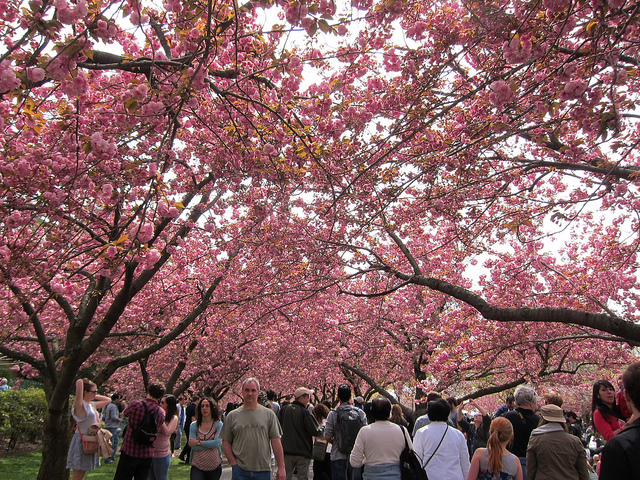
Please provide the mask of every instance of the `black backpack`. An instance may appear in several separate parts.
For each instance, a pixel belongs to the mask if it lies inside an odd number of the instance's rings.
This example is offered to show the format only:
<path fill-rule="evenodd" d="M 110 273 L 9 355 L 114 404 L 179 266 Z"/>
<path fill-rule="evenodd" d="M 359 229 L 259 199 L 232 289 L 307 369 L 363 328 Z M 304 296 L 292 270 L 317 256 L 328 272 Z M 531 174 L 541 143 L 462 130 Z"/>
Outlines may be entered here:
<path fill-rule="evenodd" d="M 339 452 L 347 454 L 351 453 L 359 430 L 364 426 L 364 423 L 357 408 L 350 406 L 341 406 L 336 409 L 337 421 L 336 427 L 337 431 L 337 435 L 335 435 L 336 442 L 336 446 Z"/>
<path fill-rule="evenodd" d="M 133 431 L 132 438 L 137 444 L 152 446 L 157 436 L 157 425 L 155 416 L 148 408 L 145 402 L 142 401 L 145 411 L 145 413 L 138 427 Z"/>

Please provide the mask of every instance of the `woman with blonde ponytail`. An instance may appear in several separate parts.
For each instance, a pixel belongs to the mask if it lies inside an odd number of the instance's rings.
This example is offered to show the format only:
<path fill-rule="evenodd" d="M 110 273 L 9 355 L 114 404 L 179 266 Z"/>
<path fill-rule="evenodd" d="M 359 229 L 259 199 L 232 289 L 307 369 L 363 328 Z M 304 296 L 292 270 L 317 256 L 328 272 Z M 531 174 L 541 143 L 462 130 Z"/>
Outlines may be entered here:
<path fill-rule="evenodd" d="M 468 475 L 466 480 L 523 480 L 523 475 L 521 464 L 518 458 L 507 450 L 507 446 L 511 441 L 513 437 L 513 428 L 511 422 L 507 419 L 503 417 L 498 417 L 491 422 L 489 439 L 487 444 L 487 448 L 478 448 L 475 452 L 472 459 Z"/>

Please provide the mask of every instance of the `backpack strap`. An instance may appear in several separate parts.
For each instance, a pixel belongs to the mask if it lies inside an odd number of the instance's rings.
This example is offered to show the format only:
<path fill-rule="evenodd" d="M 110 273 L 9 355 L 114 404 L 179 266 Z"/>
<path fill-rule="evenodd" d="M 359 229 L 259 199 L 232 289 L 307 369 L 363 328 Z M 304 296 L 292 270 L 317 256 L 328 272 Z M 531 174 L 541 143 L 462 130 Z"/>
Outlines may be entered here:
<path fill-rule="evenodd" d="M 438 445 L 429 459 L 423 466 L 423 469 L 426 469 L 426 467 L 431 460 L 435 455 L 440 447 L 448 430 L 449 426 L 450 425 L 445 424 L 445 431 Z"/>

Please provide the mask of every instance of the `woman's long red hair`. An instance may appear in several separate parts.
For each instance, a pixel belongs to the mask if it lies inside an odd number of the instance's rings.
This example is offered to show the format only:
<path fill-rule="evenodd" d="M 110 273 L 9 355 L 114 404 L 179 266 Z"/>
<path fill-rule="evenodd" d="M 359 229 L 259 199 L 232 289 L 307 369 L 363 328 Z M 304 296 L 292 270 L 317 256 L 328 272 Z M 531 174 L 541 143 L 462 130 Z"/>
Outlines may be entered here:
<path fill-rule="evenodd" d="M 503 417 L 498 417 L 491 422 L 490 435 L 488 442 L 488 447 L 489 456 L 488 461 L 489 471 L 493 474 L 498 474 L 502 471 L 503 465 L 503 445 L 511 441 L 513 434 L 513 427 L 510 421 Z"/>

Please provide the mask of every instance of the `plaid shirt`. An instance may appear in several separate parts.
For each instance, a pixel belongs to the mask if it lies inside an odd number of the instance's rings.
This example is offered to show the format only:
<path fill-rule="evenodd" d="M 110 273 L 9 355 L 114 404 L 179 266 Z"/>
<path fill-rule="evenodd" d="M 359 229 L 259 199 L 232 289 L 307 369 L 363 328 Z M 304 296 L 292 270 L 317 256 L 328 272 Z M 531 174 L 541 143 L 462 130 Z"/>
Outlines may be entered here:
<path fill-rule="evenodd" d="M 147 405 L 147 409 L 155 415 L 156 422 L 159 430 L 165 418 L 164 412 L 159 406 L 156 400 L 150 398 L 146 398 L 141 401 L 135 401 L 128 405 L 123 412 L 123 415 L 129 418 L 122 446 L 122 450 L 129 456 L 137 458 L 152 458 L 154 454 L 154 449 L 153 445 L 149 446 L 136 443 L 133 439 L 133 433 L 141 423 L 145 413 L 143 402 Z"/>

